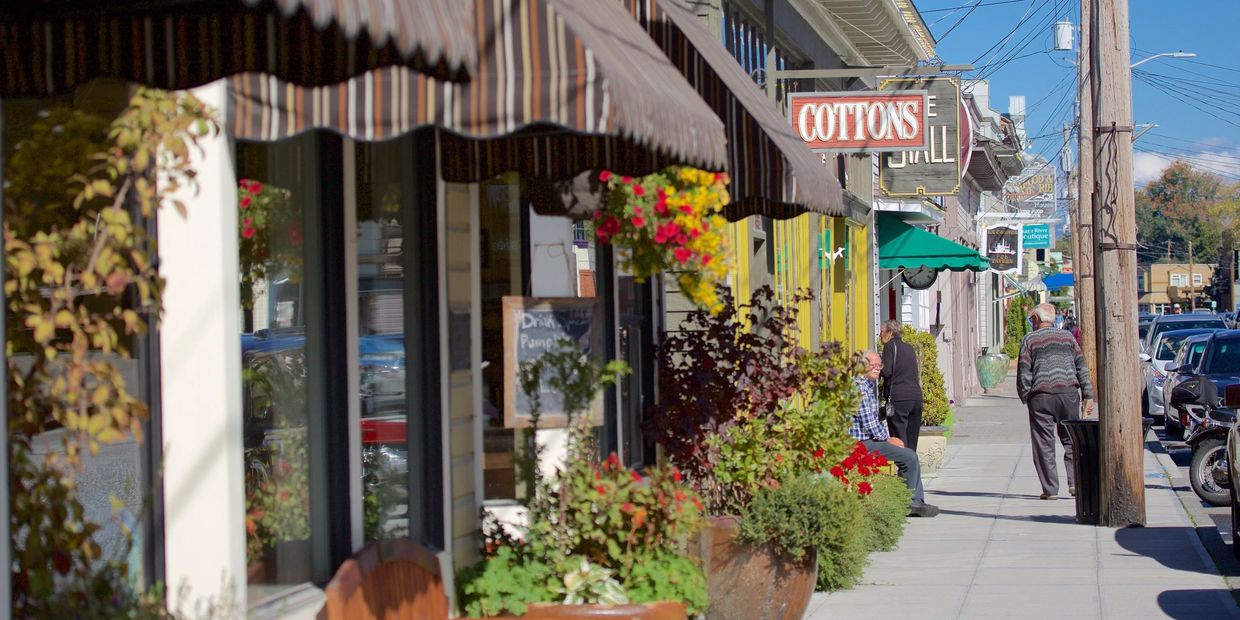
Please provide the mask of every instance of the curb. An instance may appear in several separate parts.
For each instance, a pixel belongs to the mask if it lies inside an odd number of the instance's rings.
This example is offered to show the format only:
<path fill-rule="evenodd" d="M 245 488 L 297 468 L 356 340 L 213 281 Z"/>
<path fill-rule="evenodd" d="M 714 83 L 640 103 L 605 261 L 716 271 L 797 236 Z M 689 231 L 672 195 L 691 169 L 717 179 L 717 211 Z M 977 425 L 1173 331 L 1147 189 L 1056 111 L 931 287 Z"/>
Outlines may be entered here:
<path fill-rule="evenodd" d="M 1177 497 L 1196 533 L 1203 549 L 1218 570 L 1229 590 L 1233 602 L 1240 606 L 1240 591 L 1234 579 L 1240 577 L 1240 561 L 1233 553 L 1232 546 L 1225 542 L 1219 530 L 1212 519 L 1201 506 L 1199 500 L 1187 480 L 1181 477 L 1177 466 L 1169 470 L 1165 459 L 1169 459 L 1169 454 L 1156 435 L 1150 441 L 1147 434 L 1146 449 L 1156 456 L 1156 460 L 1163 469 L 1163 473 L 1169 487 L 1175 491 Z"/>

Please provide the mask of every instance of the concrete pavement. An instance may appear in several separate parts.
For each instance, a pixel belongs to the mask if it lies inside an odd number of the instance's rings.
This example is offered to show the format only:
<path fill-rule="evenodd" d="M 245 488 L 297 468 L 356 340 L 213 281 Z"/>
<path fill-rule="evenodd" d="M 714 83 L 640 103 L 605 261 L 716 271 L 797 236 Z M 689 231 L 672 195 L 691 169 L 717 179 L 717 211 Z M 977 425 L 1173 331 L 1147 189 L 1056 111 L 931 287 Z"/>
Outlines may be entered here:
<path fill-rule="evenodd" d="M 910 520 L 898 550 L 873 554 L 860 586 L 848 591 L 815 594 L 805 618 L 993 618 L 1000 617 L 1111 618 L 1240 618 L 1240 611 L 1230 593 L 1228 584 L 1204 549 L 1159 460 L 1147 450 L 1145 458 L 1147 527 L 1120 530 L 1074 524 L 1075 502 L 1068 494 L 1060 459 L 1061 499 L 1039 500 L 1041 490 L 1032 464 L 1027 413 L 1011 392 L 1010 382 L 996 393 L 976 398 L 957 411 L 956 435 L 951 441 L 944 466 L 937 477 L 926 481 L 927 500 L 943 508 L 940 517 Z"/>

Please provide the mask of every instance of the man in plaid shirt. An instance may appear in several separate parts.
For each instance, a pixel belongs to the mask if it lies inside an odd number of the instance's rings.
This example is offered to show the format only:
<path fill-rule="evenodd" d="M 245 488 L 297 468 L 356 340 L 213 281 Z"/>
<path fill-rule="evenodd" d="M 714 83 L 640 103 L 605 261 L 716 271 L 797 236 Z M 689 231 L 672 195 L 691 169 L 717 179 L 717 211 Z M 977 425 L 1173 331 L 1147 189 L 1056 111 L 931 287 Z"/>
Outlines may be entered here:
<path fill-rule="evenodd" d="M 909 516 L 934 517 L 939 513 L 938 507 L 924 503 L 924 492 L 920 474 L 920 465 L 916 452 L 906 447 L 900 439 L 890 436 L 887 426 L 880 420 L 877 392 L 877 381 L 883 366 L 880 355 L 873 351 L 866 351 L 863 355 L 866 371 L 853 379 L 861 397 L 859 408 L 853 419 L 850 434 L 865 445 L 868 450 L 881 454 L 896 464 L 899 472 L 913 493 Z"/>

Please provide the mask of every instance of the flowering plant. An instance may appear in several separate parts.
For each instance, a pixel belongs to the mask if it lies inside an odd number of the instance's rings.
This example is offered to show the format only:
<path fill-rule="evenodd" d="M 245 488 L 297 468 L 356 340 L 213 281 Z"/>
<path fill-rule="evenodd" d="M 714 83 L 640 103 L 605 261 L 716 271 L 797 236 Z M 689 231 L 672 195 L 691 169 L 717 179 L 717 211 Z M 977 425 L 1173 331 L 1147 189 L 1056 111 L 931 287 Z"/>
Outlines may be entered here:
<path fill-rule="evenodd" d="M 301 230 L 292 209 L 286 208 L 291 194 L 288 190 L 267 186 L 257 180 L 241 179 L 238 184 L 239 213 L 239 254 L 241 262 L 241 301 L 244 308 L 253 308 L 255 284 L 267 279 L 268 273 L 281 271 L 301 264 L 300 249 L 303 239 Z M 274 239 L 271 230 L 285 231 L 285 235 Z"/>
<path fill-rule="evenodd" d="M 604 205 L 595 215 L 594 231 L 599 242 L 622 248 L 619 258 L 622 267 L 632 273 L 639 282 L 662 271 L 678 272 L 677 278 L 683 293 L 697 305 L 713 314 L 721 311 L 723 304 L 716 291 L 716 285 L 725 281 L 732 267 L 725 234 L 726 220 L 718 213 L 730 200 L 726 187 L 729 180 L 726 174 L 709 172 L 687 167 L 673 167 L 661 172 L 638 178 L 617 175 L 605 169 L 598 176 L 607 187 Z"/>
<path fill-rule="evenodd" d="M 868 495 L 874 490 L 869 478 L 881 472 L 881 468 L 888 466 L 888 459 L 881 454 L 868 450 L 862 442 L 857 441 L 851 454 L 845 458 L 837 465 L 830 468 L 829 473 L 845 485 L 855 489 L 858 494 L 862 496 Z"/>

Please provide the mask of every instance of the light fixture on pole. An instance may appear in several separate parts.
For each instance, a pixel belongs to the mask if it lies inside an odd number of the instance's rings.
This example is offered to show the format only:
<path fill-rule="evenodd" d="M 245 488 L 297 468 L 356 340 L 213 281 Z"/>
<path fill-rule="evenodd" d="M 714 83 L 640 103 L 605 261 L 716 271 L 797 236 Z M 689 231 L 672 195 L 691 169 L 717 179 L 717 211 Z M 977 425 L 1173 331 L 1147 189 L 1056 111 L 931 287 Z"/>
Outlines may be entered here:
<path fill-rule="evenodd" d="M 1130 69 L 1145 63 L 1156 59 L 1165 57 L 1176 58 L 1194 58 L 1198 55 L 1190 52 L 1176 51 L 1156 54 L 1131 64 Z"/>

